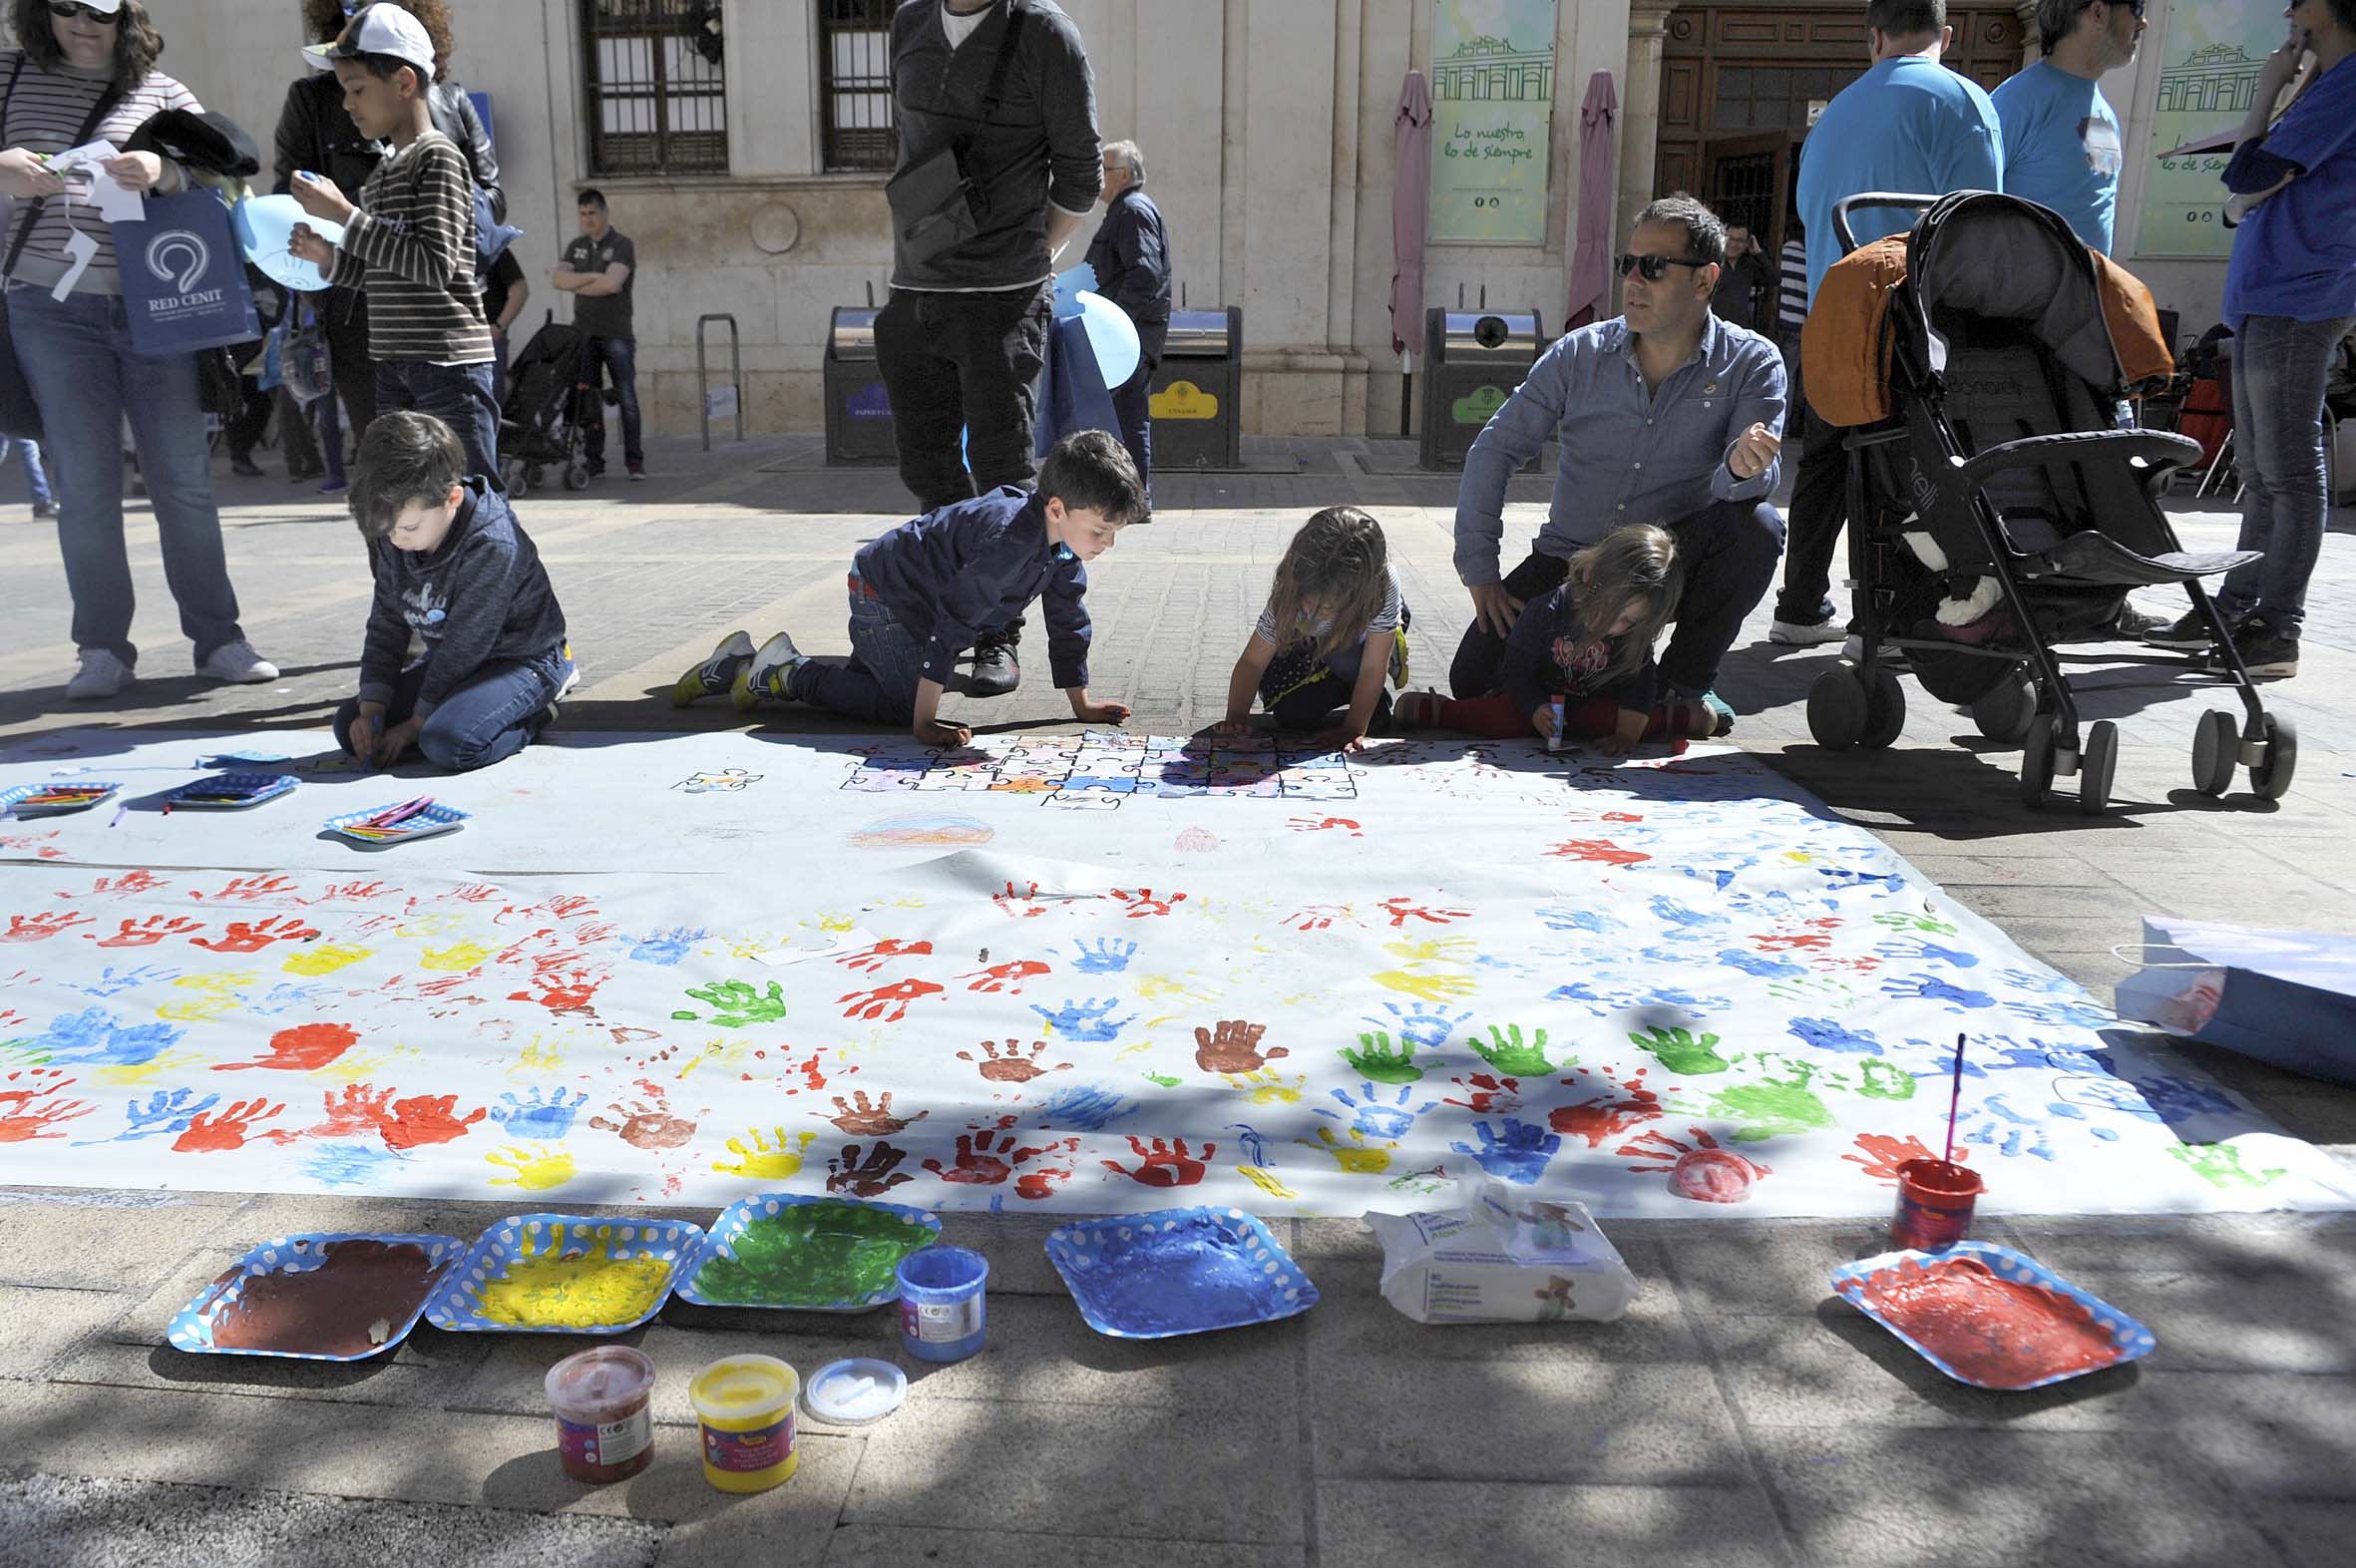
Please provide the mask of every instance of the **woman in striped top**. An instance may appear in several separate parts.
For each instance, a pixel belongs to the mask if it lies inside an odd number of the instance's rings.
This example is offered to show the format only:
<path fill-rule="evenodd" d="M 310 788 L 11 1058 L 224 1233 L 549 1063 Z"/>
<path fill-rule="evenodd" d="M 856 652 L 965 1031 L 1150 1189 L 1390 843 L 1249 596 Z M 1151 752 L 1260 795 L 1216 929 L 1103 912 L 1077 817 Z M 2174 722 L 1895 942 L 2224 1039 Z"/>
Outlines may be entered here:
<path fill-rule="evenodd" d="M 69 698 L 113 697 L 132 681 L 138 651 L 129 638 L 136 604 L 124 534 L 120 431 L 127 418 L 156 514 L 167 576 L 200 674 L 243 683 L 273 679 L 277 673 L 245 640 L 225 563 L 195 358 L 140 359 L 132 348 L 110 230 L 85 192 L 76 197 L 44 160 L 83 143 L 105 140 L 119 147 L 157 112 L 201 109 L 187 87 L 153 68 L 164 46 L 139 0 L 9 0 L 9 21 L 20 47 L 0 54 L 0 200 L 9 340 L 42 419 L 57 492 L 59 532 L 81 664 L 66 686 Z M 166 195 L 186 189 L 185 171 L 152 153 L 128 153 L 106 160 L 105 173 L 127 189 Z"/>

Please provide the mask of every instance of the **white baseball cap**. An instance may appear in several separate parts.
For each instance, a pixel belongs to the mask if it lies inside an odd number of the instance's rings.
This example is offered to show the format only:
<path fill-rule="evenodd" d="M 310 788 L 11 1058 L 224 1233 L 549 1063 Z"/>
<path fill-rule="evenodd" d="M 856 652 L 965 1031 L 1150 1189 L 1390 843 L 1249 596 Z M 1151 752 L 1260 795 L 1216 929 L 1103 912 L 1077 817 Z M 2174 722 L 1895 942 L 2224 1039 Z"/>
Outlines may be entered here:
<path fill-rule="evenodd" d="M 109 17 L 116 15 L 120 9 L 122 0 L 81 0 L 89 9 Z"/>
<path fill-rule="evenodd" d="M 331 69 L 336 62 L 364 55 L 379 55 L 399 59 L 417 68 L 423 80 L 430 85 L 436 73 L 433 45 L 425 29 L 416 17 L 400 6 L 380 1 L 358 11 L 332 42 L 304 47 L 304 59 L 318 68 Z"/>

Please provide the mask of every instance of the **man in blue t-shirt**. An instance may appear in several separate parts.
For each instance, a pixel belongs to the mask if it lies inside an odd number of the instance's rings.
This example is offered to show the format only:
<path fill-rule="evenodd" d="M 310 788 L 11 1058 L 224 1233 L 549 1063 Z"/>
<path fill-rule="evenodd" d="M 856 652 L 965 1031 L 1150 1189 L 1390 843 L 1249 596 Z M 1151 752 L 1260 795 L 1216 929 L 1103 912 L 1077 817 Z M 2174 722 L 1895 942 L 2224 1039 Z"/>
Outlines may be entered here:
<path fill-rule="evenodd" d="M 1811 305 L 1825 273 L 1841 254 L 1832 215 L 1835 201 L 1869 191 L 1937 196 L 1963 190 L 2003 190 L 2004 144 L 1997 114 L 1985 90 L 1939 63 L 1954 34 L 1946 24 L 1944 0 L 1871 0 L 1865 9 L 1872 68 L 1829 103 L 1802 148 L 1796 200 L 1806 233 L 1807 291 Z M 1791 504 L 1784 577 L 1768 637 L 1775 643 L 1802 645 L 1842 639 L 1828 594 L 1830 566 L 1845 515 L 1846 456 L 1838 433 L 1809 410 L 1805 417 L 1804 447 Z M 1848 220 L 1858 245 L 1908 229 L 1919 214 L 1896 207 L 1860 208 Z"/>
<path fill-rule="evenodd" d="M 1991 95 L 2003 130 L 2005 192 L 2050 207 L 2067 219 L 2083 243 L 2108 255 L 2112 248 L 2117 191 L 2124 160 L 2119 120 L 2097 85 L 2102 74 L 2132 64 L 2146 25 L 2142 0 L 2038 0 L 2035 14 L 2045 57 L 1999 85 Z"/>

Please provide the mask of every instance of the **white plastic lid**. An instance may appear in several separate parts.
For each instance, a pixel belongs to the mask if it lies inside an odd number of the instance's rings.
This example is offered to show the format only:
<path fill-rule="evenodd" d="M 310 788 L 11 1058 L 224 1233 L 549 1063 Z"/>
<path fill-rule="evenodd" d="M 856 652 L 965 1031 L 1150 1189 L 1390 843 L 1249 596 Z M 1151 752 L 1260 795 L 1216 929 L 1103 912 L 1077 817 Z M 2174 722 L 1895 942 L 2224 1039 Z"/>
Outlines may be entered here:
<path fill-rule="evenodd" d="M 891 1362 L 872 1358 L 851 1358 L 828 1364 L 813 1374 L 804 1386 L 803 1403 L 811 1416 L 834 1424 L 855 1425 L 876 1421 L 895 1411 L 905 1399 L 909 1382 L 904 1372 Z"/>

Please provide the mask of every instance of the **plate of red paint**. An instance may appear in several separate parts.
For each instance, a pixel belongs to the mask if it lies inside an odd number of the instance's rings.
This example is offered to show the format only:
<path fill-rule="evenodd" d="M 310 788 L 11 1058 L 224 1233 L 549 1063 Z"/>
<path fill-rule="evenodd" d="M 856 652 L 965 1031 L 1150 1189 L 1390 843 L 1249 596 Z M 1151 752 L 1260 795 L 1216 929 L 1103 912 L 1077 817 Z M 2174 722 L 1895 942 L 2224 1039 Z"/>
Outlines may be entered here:
<path fill-rule="evenodd" d="M 1975 1386 L 2010 1391 L 2036 1388 L 2141 1359 L 2156 1349 L 2156 1336 L 2144 1325 L 2012 1248 L 1968 1239 L 1938 1252 L 1897 1251 L 1841 1267 L 1832 1273 L 1833 1290 L 1948 1376 Z"/>

